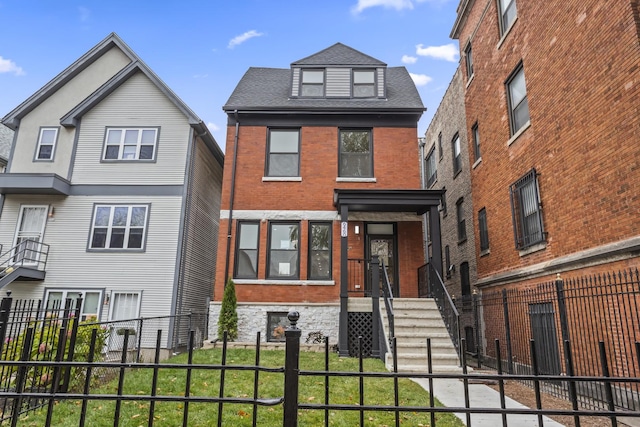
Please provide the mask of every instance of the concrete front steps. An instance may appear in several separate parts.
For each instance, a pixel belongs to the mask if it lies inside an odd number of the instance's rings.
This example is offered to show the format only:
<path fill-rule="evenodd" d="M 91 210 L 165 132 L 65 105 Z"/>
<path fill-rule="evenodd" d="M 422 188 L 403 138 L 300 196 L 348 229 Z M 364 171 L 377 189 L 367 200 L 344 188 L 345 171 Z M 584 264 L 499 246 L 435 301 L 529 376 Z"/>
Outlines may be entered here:
<path fill-rule="evenodd" d="M 461 373 L 458 355 L 434 300 L 425 298 L 397 298 L 393 300 L 394 319 L 394 327 L 397 349 L 398 371 L 428 373 L 427 338 L 431 338 L 432 360 L 433 373 Z M 389 336 L 387 315 L 383 300 L 381 300 L 380 309 L 386 337 Z M 393 370 L 393 357 L 391 353 L 386 353 L 386 365 L 388 369 Z"/>

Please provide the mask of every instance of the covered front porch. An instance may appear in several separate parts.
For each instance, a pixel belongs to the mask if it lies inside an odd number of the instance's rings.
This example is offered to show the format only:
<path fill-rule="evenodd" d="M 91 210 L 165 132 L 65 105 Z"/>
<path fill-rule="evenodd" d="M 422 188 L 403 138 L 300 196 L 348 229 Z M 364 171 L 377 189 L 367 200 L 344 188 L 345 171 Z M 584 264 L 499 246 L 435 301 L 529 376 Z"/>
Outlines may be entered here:
<path fill-rule="evenodd" d="M 390 299 L 401 297 L 417 298 L 425 295 L 419 290 L 418 270 L 425 265 L 425 247 L 424 230 L 426 225 L 430 233 L 430 247 L 427 261 L 442 277 L 442 263 L 439 210 L 443 190 L 369 190 L 335 189 L 334 194 L 334 205 L 340 214 L 340 295 L 339 350 L 341 356 L 349 356 L 349 336 L 356 332 L 358 321 L 354 321 L 356 310 L 368 311 L 373 326 L 371 341 L 377 341 L 380 320 L 379 301 L 377 297 L 386 285 Z M 354 309 L 362 297 L 371 297 L 370 310 Z M 384 266 L 382 275 L 377 273 L 378 263 Z M 375 345 L 371 356 L 378 357 L 379 353 Z M 371 259 L 376 259 L 375 268 L 371 266 Z"/>

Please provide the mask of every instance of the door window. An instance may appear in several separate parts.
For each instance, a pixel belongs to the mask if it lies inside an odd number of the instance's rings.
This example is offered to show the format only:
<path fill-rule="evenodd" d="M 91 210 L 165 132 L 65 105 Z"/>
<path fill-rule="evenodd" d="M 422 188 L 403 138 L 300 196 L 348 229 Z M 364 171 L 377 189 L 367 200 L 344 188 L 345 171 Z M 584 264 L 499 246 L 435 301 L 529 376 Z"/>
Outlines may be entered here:
<path fill-rule="evenodd" d="M 41 250 L 41 243 L 46 221 L 48 206 L 44 205 L 38 206 L 30 206 L 26 205 L 21 207 L 14 242 L 14 263 L 32 265 L 38 263 Z"/>

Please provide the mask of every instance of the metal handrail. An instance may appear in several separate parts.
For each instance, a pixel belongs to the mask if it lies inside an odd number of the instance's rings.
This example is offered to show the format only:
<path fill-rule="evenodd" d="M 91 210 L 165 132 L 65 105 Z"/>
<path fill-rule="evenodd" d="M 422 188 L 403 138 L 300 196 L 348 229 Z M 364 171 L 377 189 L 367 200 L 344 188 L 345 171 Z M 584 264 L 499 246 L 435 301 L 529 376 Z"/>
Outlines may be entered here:
<path fill-rule="evenodd" d="M 460 325 L 460 316 L 458 311 L 452 298 L 448 292 L 438 271 L 434 268 L 432 263 L 429 263 L 430 279 L 430 287 L 431 293 L 437 305 L 449 334 L 458 353 L 460 363 L 462 366 L 462 357 Z"/>
<path fill-rule="evenodd" d="M 34 267 L 38 271 L 45 271 L 50 245 L 31 239 L 25 239 L 5 252 L 0 254 L 0 271 L 8 273 L 10 268 L 23 267 L 23 266 Z"/>
<path fill-rule="evenodd" d="M 380 266 L 383 273 L 383 285 L 382 287 L 389 326 L 389 335 L 387 345 L 388 351 L 393 351 L 393 347 L 392 343 L 395 336 L 394 327 L 393 295 L 386 268 L 383 260 L 380 260 Z M 376 284 L 372 284 L 372 286 L 376 286 Z"/>

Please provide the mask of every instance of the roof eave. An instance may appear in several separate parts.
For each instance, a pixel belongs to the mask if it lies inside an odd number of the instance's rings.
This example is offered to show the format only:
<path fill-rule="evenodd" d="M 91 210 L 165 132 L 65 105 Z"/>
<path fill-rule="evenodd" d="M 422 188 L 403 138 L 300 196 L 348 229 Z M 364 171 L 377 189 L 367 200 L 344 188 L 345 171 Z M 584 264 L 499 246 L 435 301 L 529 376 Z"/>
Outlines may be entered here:
<path fill-rule="evenodd" d="M 457 9 L 457 16 L 450 34 L 450 38 L 455 39 L 459 39 L 460 32 L 466 21 L 471 8 L 473 5 L 475 0 L 461 0 L 459 5 Z"/>

